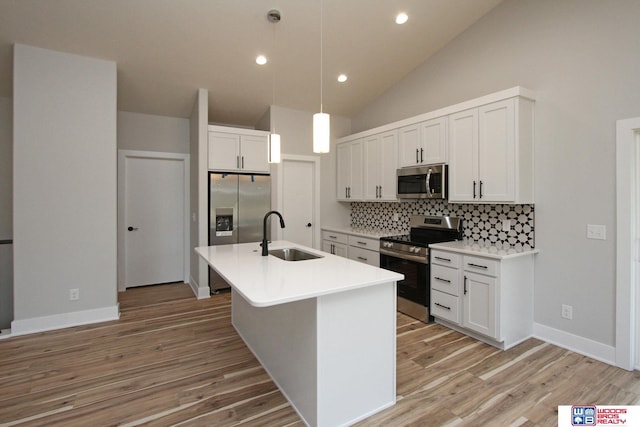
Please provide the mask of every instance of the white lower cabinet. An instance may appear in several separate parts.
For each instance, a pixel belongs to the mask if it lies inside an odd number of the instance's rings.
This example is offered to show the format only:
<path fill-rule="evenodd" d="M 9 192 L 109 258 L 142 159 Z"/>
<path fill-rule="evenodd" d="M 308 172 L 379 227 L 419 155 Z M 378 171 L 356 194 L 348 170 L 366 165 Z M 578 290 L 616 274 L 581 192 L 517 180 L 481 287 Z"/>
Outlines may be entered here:
<path fill-rule="evenodd" d="M 533 326 L 533 253 L 497 258 L 479 256 L 431 248 L 431 314 L 445 325 L 503 349 L 509 348 L 532 336 Z"/>
<path fill-rule="evenodd" d="M 333 231 L 322 230 L 322 250 L 329 253 L 344 257 L 370 265 L 377 267 L 380 265 L 379 258 L 379 238 L 364 237 L 363 235 L 342 233 Z"/>

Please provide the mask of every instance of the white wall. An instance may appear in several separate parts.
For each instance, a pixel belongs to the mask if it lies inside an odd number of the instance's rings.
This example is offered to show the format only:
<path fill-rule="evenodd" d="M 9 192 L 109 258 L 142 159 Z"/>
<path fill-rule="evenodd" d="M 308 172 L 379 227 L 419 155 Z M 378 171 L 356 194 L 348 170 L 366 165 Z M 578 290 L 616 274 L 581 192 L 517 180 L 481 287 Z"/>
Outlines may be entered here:
<path fill-rule="evenodd" d="M 359 131 L 517 85 L 524 86 L 537 92 L 535 136 L 535 171 L 536 245 L 541 251 L 536 260 L 535 277 L 535 321 L 539 324 L 610 346 L 614 345 L 615 317 L 615 120 L 640 115 L 640 56 L 637 24 L 640 20 L 640 2 L 633 0 L 506 0 L 445 48 L 418 68 L 353 119 L 353 131 Z M 586 240 L 586 224 L 604 224 L 607 228 L 607 241 Z M 561 319 L 561 304 L 573 304 L 573 320 Z"/>
<path fill-rule="evenodd" d="M 13 170 L 12 161 L 13 157 L 12 136 L 12 102 L 11 98 L 0 97 L 0 240 L 9 240 L 13 239 L 12 222 L 12 194 Z M 0 246 L 0 329 L 9 329 L 13 316 L 13 246 L 8 244 Z"/>
<path fill-rule="evenodd" d="M 14 210 L 13 221 L 14 243 L 14 301 L 15 319 L 11 328 L 21 333 L 113 318 L 117 318 L 116 203 L 116 66 L 114 62 L 89 58 L 22 45 L 14 45 L 13 123 L 14 127 Z M 80 300 L 69 302 L 69 291 L 72 287 L 79 289 Z"/>
<path fill-rule="evenodd" d="M 119 149 L 176 153 L 189 153 L 189 119 L 145 114 L 119 111 L 117 115 L 117 145 Z"/>
<path fill-rule="evenodd" d="M 208 265 L 192 249 L 199 246 L 208 246 L 208 193 L 207 156 L 207 142 L 208 90 L 199 88 L 196 93 L 193 110 L 189 121 L 190 131 L 190 210 L 191 214 L 190 231 L 190 284 L 197 298 L 208 298 L 210 290 L 208 280 Z"/>
<path fill-rule="evenodd" d="M 312 141 L 313 129 L 313 113 L 276 106 L 271 106 L 270 111 L 262 118 L 257 127 L 264 130 L 270 130 L 264 124 L 265 117 L 269 118 L 271 128 L 275 127 L 276 132 L 281 135 L 281 152 L 285 154 L 315 156 L 320 156 L 320 173 L 322 178 L 320 191 L 321 225 L 348 226 L 350 221 L 350 215 L 349 205 L 336 202 L 336 153 L 335 140 L 352 132 L 350 119 L 331 114 L 331 141 L 330 153 L 324 154 L 313 153 Z"/>

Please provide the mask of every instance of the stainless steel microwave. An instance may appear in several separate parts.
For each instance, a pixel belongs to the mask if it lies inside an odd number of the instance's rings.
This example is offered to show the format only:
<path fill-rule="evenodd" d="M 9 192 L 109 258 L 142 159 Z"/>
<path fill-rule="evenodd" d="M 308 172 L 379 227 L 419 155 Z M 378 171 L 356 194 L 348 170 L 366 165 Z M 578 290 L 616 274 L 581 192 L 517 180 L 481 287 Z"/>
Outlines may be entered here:
<path fill-rule="evenodd" d="M 427 165 L 416 167 L 397 169 L 397 197 L 401 199 L 419 199 L 423 198 L 434 199 L 447 199 L 447 164 L 435 164 L 433 165 Z"/>

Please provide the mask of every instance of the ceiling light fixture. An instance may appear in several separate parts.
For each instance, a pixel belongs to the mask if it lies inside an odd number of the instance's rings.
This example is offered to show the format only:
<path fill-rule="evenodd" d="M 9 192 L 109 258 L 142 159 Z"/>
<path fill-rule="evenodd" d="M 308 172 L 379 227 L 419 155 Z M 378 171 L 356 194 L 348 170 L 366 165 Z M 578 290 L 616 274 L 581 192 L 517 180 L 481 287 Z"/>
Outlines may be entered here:
<path fill-rule="evenodd" d="M 320 0 L 320 112 L 313 115 L 313 153 L 328 153 L 330 150 L 330 118 L 329 114 L 323 113 L 323 2 Z"/>
<path fill-rule="evenodd" d="M 402 12 L 402 13 L 397 14 L 395 22 L 400 25 L 406 23 L 408 19 L 408 15 L 406 13 Z"/>
<path fill-rule="evenodd" d="M 339 81 L 337 82 L 343 83 L 347 81 L 348 79 L 347 75 L 343 74 L 340 74 L 337 79 Z"/>
<path fill-rule="evenodd" d="M 271 117 L 271 131 L 269 138 L 268 163 L 280 163 L 281 159 L 281 139 L 280 135 L 276 133 L 275 124 L 275 120 Z M 269 11 L 267 14 L 267 19 L 274 24 L 279 23 L 281 19 L 280 11 L 274 9 Z M 272 108 L 275 104 L 275 68 L 272 66 Z M 274 25 L 273 36 L 273 43 L 272 54 L 275 58 L 276 38 L 276 26 Z"/>
<path fill-rule="evenodd" d="M 267 58 L 263 55 L 259 55 L 256 59 L 256 63 L 259 65 L 265 65 L 267 62 Z"/>

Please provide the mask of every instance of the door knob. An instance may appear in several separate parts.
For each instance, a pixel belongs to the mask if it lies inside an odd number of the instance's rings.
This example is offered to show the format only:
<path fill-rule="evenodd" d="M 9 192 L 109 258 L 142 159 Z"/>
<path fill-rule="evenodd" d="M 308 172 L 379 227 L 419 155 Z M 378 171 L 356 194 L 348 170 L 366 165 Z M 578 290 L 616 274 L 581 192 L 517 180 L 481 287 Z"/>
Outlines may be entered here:
<path fill-rule="evenodd" d="M 137 229 L 139 228 L 130 226 L 126 229 L 129 231 L 130 231 L 139 230 Z"/>
<path fill-rule="evenodd" d="M 308 222 L 306 226 L 308 227 L 312 227 L 312 225 L 309 221 L 309 224 Z"/>

